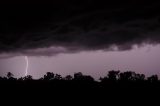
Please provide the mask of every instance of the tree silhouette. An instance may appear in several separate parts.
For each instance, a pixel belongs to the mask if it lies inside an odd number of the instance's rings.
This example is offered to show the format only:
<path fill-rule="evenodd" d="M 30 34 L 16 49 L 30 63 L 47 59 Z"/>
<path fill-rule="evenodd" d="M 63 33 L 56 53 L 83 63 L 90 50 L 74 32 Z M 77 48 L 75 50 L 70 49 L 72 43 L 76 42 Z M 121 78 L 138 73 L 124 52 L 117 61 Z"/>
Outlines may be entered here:
<path fill-rule="evenodd" d="M 135 74 L 135 80 L 138 81 L 144 81 L 145 79 L 145 75 L 143 74 Z"/>
<path fill-rule="evenodd" d="M 14 75 L 10 72 L 7 73 L 7 78 L 9 79 L 13 78 Z"/>
<path fill-rule="evenodd" d="M 94 78 L 88 75 L 84 75 L 80 72 L 76 73 L 74 75 L 74 80 L 81 81 L 91 82 L 94 81 Z"/>
<path fill-rule="evenodd" d="M 153 75 L 149 77 L 148 76 L 148 81 L 151 82 L 157 82 L 158 80 L 158 76 L 157 75 Z"/>
<path fill-rule="evenodd" d="M 112 70 L 113 71 L 109 71 L 108 74 L 108 79 L 112 81 L 116 81 L 119 77 L 119 75 L 120 71 L 116 71 Z"/>
<path fill-rule="evenodd" d="M 33 79 L 31 75 L 28 75 L 24 77 L 23 80 L 28 81 L 34 80 Z"/>
<path fill-rule="evenodd" d="M 3 79 L 0 75 L 0 80 L 4 80 Z"/>
<path fill-rule="evenodd" d="M 81 80 L 83 78 L 83 74 L 80 72 L 76 73 L 74 75 L 74 80 Z"/>
<path fill-rule="evenodd" d="M 43 79 L 46 80 L 53 80 L 55 76 L 56 75 L 52 72 L 47 72 L 46 75 L 44 75 Z"/>
<path fill-rule="evenodd" d="M 70 75 L 67 75 L 64 79 L 65 80 L 70 81 L 74 78 Z"/>
<path fill-rule="evenodd" d="M 22 77 L 18 78 L 18 81 L 23 81 L 24 79 L 25 78 Z"/>
<path fill-rule="evenodd" d="M 17 80 L 15 77 L 14 79 L 14 75 L 10 72 L 7 73 L 7 78 L 5 77 L 2 79 L 6 80 L 6 79 L 10 80 L 14 81 L 12 80 Z"/>
<path fill-rule="evenodd" d="M 137 73 L 134 72 L 129 71 L 121 73 L 120 72 L 120 76 L 119 80 L 124 81 L 133 81 L 135 78 L 135 74 Z"/>
<path fill-rule="evenodd" d="M 107 75 L 107 77 L 106 75 L 103 79 L 101 76 L 99 80 L 103 83 L 110 83 L 111 82 L 112 83 L 117 81 L 118 80 L 120 71 L 116 71 L 112 70 L 113 71 L 109 71 Z"/>
<path fill-rule="evenodd" d="M 53 79 L 56 80 L 61 80 L 62 78 L 62 76 L 58 74 L 56 74 Z"/>
<path fill-rule="evenodd" d="M 84 80 L 89 82 L 93 82 L 94 80 L 94 78 L 88 75 L 86 75 L 85 77 L 84 75 Z"/>

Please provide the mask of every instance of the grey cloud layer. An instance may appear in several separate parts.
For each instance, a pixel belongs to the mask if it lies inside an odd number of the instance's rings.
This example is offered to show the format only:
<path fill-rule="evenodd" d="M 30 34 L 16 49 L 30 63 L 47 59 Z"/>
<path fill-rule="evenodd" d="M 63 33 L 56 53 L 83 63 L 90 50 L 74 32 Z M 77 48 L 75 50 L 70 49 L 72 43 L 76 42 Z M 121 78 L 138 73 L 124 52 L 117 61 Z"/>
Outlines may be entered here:
<path fill-rule="evenodd" d="M 160 5 L 160 1 L 148 2 L 144 1 L 138 2 L 137 0 L 125 2 L 109 2 L 107 3 L 88 0 L 83 1 L 76 1 L 71 0 L 67 1 L 62 0 L 58 2 L 33 3 L 35 2 L 23 3 L 15 2 L 11 4 L 5 3 L 1 6 L 0 31 L 0 52 L 3 53 L 15 54 L 42 55 L 46 55 L 62 53 L 76 52 L 86 50 L 112 50 L 112 46 L 117 46 L 119 50 L 126 50 L 131 49 L 134 44 L 138 44 L 149 43 L 156 44 L 160 43 L 160 11 L 159 13 Z M 44 49 L 48 48 L 48 50 Z"/>

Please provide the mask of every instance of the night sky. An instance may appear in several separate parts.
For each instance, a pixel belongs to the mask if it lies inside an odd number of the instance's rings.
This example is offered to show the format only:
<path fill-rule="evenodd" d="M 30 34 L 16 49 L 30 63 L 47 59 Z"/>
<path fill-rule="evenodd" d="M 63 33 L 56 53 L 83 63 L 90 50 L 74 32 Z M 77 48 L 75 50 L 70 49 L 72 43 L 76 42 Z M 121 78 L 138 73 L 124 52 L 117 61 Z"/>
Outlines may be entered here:
<path fill-rule="evenodd" d="M 160 75 L 159 73 L 160 69 L 160 28 L 160 1 L 149 1 L 141 0 L 117 1 L 112 0 L 112 1 L 105 2 L 98 0 L 58 0 L 38 2 L 22 1 L 14 0 L 16 1 L 9 2 L 5 1 L 0 3 L 0 75 L 2 76 L 10 71 L 17 77 L 24 76 L 25 72 L 26 61 L 24 57 L 28 55 L 29 61 L 29 65 L 28 74 L 33 75 L 34 78 L 39 78 L 47 72 L 49 71 L 63 75 L 72 74 L 75 72 L 82 72 L 85 74 L 89 74 L 97 78 L 100 76 L 104 76 L 111 69 L 126 71 L 134 71 L 139 73 L 143 73 L 147 75 L 156 74 Z"/>

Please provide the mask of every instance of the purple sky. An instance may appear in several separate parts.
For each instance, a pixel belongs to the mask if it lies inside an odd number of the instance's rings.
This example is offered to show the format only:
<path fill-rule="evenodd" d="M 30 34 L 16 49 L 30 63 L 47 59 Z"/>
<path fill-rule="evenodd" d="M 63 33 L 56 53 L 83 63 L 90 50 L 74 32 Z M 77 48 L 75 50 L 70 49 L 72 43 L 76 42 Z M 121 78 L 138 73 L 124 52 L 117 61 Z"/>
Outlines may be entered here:
<path fill-rule="evenodd" d="M 147 2 L 146 0 L 116 1 L 110 1 L 106 2 L 89 0 L 80 0 L 72 1 L 60 0 L 47 1 L 29 2 L 25 3 L 13 0 L 15 2 L 2 2 L 0 7 L 2 11 L 0 19 L 0 76 L 4 76 L 8 72 L 12 72 L 17 77 L 25 76 L 25 69 L 26 65 L 25 56 L 28 56 L 29 60 L 29 67 L 28 74 L 32 75 L 35 78 L 39 78 L 47 72 L 52 72 L 64 75 L 70 74 L 72 75 L 76 72 L 80 72 L 94 76 L 96 79 L 102 76 L 106 75 L 107 71 L 113 70 L 130 71 L 134 71 L 148 75 L 155 74 L 159 75 L 160 65 L 160 11 L 159 13 L 160 6 L 160 1 L 151 1 Z M 135 45 L 141 46 L 141 48 L 131 48 Z"/>
<path fill-rule="evenodd" d="M 107 72 L 108 71 L 113 69 L 115 70 L 119 70 L 124 71 L 131 70 L 140 73 L 144 73 L 145 75 L 149 75 L 156 74 L 160 75 L 160 45 L 153 46 L 149 45 L 147 45 L 147 46 L 139 48 L 135 48 L 131 50 L 125 51 L 109 51 L 111 52 L 105 51 L 107 52 L 101 51 L 95 51 L 85 52 L 66 54 L 61 54 L 54 56 L 46 57 L 48 56 L 38 57 L 34 57 L 36 56 L 29 57 L 29 67 L 28 74 L 32 75 L 34 78 L 38 78 L 45 74 L 47 72 L 52 72 L 60 74 L 64 76 L 65 75 L 69 74 L 73 75 L 76 72 L 82 72 L 82 73 L 91 75 L 95 78 L 97 79 L 101 76 L 104 76 Z M 0 59 L 0 66 L 1 72 L 0 70 L 0 75 L 4 76 L 7 72 L 11 72 L 16 76 L 14 77 L 19 77 L 24 76 L 25 72 L 25 67 L 26 63 L 24 57 L 25 56 L 16 56 L 18 57 Z"/>

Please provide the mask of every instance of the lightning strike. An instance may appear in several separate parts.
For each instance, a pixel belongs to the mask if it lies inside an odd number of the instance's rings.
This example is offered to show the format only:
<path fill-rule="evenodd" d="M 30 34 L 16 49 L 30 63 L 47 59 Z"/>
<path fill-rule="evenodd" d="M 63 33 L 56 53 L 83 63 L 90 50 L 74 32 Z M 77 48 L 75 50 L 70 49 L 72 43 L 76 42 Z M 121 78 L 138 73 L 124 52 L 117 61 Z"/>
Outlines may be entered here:
<path fill-rule="evenodd" d="M 28 58 L 29 57 L 25 56 L 26 65 L 25 72 L 25 76 L 29 75 L 28 74 L 28 64 L 29 66 Z"/>

